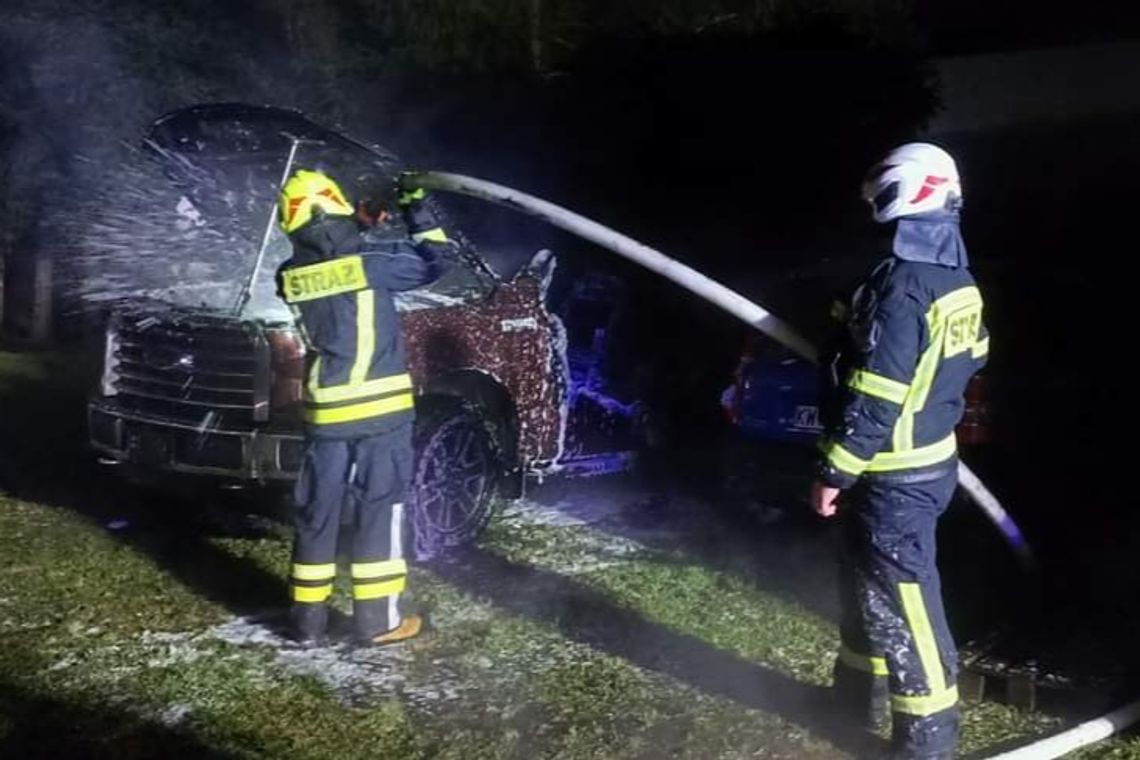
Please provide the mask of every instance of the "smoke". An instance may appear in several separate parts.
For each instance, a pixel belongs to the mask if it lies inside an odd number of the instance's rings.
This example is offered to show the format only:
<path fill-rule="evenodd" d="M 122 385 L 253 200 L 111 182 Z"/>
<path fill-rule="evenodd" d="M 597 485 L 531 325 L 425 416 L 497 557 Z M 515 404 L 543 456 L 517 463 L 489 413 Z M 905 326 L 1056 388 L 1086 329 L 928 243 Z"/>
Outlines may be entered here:
<path fill-rule="evenodd" d="M 59 204 L 74 184 L 73 147 L 85 142 L 91 126 L 78 116 L 98 98 L 109 97 L 116 107 L 101 109 L 109 117 L 119 118 L 129 112 L 131 97 L 125 97 L 122 88 L 101 86 L 99 71 L 108 51 L 100 26 L 85 26 L 82 16 L 62 20 L 57 24 L 45 24 L 44 8 L 17 8 L 7 15 L 0 36 L 0 48 L 6 52 L 3 70 L 4 87 L 0 88 L 0 117 L 6 137 L 0 159 L 4 179 L 0 200 L 6 222 L 2 253 L 8 269 L 8 313 L 27 314 L 31 289 L 17 286 L 34 267 L 33 256 L 62 242 L 50 232 Z"/>
<path fill-rule="evenodd" d="M 225 187 L 221 175 L 196 177 L 234 207 L 233 219 L 203 217 L 189 203 L 186 189 L 171 181 L 153 158 L 139 149 L 145 127 L 159 114 L 197 102 L 224 101 L 268 102 L 304 107 L 321 92 L 319 67 L 291 57 L 273 9 L 254 10 L 221 3 L 183 4 L 135 1 L 17 0 L 7 8 L 0 38 L 0 212 L 6 222 L 0 235 L 0 251 L 6 264 L 7 326 L 19 329 L 30 308 L 37 261 L 51 259 L 58 314 L 67 319 L 128 297 L 155 297 L 181 304 L 229 307 L 249 272 L 262 229 L 250 234 L 249 216 L 237 205 L 257 205 L 262 223 L 272 205 L 272 194 L 260 189 Z"/>

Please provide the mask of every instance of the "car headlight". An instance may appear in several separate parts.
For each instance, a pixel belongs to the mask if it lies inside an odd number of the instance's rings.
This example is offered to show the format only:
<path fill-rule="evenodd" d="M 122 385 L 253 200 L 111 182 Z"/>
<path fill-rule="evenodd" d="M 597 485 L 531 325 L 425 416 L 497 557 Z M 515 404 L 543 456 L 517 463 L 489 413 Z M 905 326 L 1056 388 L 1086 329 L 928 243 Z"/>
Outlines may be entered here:
<path fill-rule="evenodd" d="M 292 328 L 274 328 L 266 331 L 270 348 L 271 366 L 270 404 L 273 410 L 283 410 L 295 407 L 301 402 L 303 385 L 305 377 L 305 345 L 298 331 Z"/>
<path fill-rule="evenodd" d="M 120 377 L 118 370 L 120 361 L 119 354 L 120 341 L 116 323 L 112 321 L 108 325 L 105 331 L 105 340 L 102 373 L 100 383 L 100 391 L 103 396 L 114 396 L 118 394 L 117 383 Z"/>

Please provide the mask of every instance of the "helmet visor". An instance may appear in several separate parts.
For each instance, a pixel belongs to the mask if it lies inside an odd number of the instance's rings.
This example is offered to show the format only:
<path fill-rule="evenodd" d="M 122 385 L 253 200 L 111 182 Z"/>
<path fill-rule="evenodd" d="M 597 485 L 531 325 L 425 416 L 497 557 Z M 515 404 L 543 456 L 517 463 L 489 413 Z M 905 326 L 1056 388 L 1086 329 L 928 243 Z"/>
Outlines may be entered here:
<path fill-rule="evenodd" d="M 892 182 L 884 188 L 873 197 L 872 202 L 876 215 L 880 213 L 892 203 L 896 201 L 899 195 L 900 182 Z"/>

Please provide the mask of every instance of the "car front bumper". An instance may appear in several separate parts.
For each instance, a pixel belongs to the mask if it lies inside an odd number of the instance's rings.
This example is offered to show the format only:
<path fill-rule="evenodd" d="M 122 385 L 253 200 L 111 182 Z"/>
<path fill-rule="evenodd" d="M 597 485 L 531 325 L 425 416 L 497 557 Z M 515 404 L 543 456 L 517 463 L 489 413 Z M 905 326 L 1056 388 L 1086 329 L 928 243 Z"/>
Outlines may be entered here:
<path fill-rule="evenodd" d="M 206 428 L 125 409 L 112 398 L 96 397 L 88 402 L 88 423 L 89 441 L 93 448 L 111 460 L 155 471 L 230 478 L 243 481 L 285 481 L 295 478 L 304 450 L 303 439 L 299 432 L 286 432 L 255 428 L 243 429 Z"/>

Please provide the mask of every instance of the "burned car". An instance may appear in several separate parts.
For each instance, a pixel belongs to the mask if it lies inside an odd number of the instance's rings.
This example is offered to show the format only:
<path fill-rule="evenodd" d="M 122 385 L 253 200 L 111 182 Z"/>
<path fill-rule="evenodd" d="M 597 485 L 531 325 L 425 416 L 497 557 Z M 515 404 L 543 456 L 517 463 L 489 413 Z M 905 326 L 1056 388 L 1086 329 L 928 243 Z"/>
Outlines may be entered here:
<path fill-rule="evenodd" d="M 142 288 L 136 296 L 116 303 L 107 320 L 102 378 L 87 407 L 91 445 L 108 460 L 146 471 L 219 478 L 238 483 L 283 484 L 294 478 L 302 457 L 301 400 L 306 348 L 290 313 L 276 295 L 273 272 L 289 254 L 289 244 L 272 219 L 276 191 L 289 166 L 317 165 L 344 179 L 350 194 L 376 182 L 391 183 L 400 166 L 392 155 L 317 125 L 296 112 L 271 108 L 223 104 L 193 107 L 159 118 L 149 130 L 144 144 L 182 192 L 171 214 L 187 231 L 231 224 L 235 234 L 206 236 L 210 241 L 227 240 L 234 254 L 198 262 L 198 269 L 165 290 Z M 416 457 L 413 492 L 416 551 L 421 557 L 472 539 L 490 519 L 494 492 L 517 496 L 526 475 L 591 468 L 611 459 L 604 446 L 566 446 L 577 439 L 567 428 L 584 415 L 571 408 L 575 398 L 596 403 L 599 391 L 595 382 L 585 394 L 575 393 L 564 323 L 544 303 L 556 262 L 550 251 L 541 251 L 509 281 L 501 278 L 470 243 L 452 230 L 463 250 L 434 284 L 396 296 L 417 396 Z M 603 412 L 611 417 L 632 418 L 634 405 L 620 404 Z M 396 223 L 385 234 L 403 234 Z M 629 432 L 628 418 L 615 424 Z"/>

